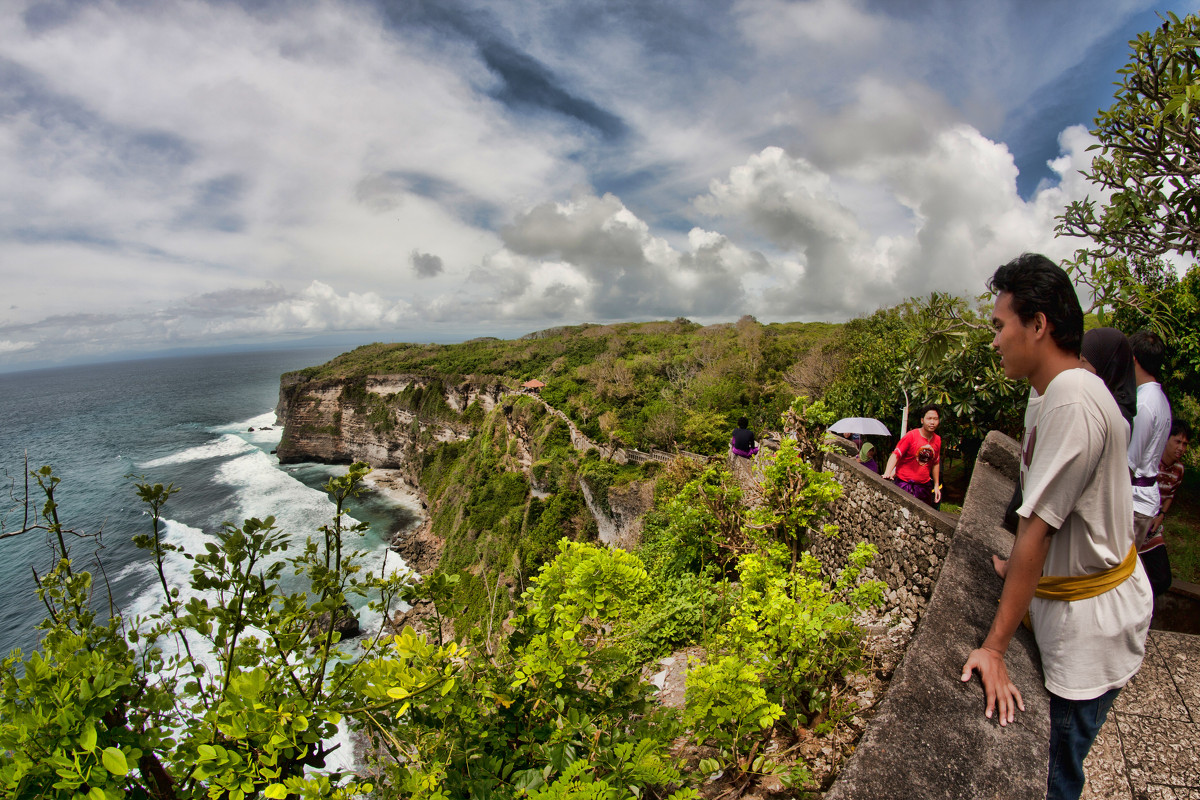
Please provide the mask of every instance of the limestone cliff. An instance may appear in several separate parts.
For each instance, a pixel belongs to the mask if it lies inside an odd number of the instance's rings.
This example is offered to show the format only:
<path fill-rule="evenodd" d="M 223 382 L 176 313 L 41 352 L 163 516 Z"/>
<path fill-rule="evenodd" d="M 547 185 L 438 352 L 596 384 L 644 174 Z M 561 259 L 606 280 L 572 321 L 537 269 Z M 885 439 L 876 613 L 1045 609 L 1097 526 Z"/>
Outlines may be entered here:
<path fill-rule="evenodd" d="M 469 410 L 475 405 L 483 414 L 493 409 L 504 390 L 499 385 L 481 386 L 466 384 L 447 388 L 440 380 L 412 375 L 372 375 L 362 378 L 312 380 L 297 372 L 283 375 L 276 414 L 284 432 L 277 453 L 282 464 L 309 461 L 346 464 L 359 459 L 379 468 L 410 468 L 411 456 L 438 442 L 461 440 L 470 436 Z"/>
<path fill-rule="evenodd" d="M 590 441 L 563 414 L 529 395 L 517 395 L 496 382 L 469 382 L 449 387 L 438 377 L 397 374 L 318 379 L 291 372 L 282 378 L 277 415 L 284 432 L 277 453 L 282 464 L 299 462 L 348 463 L 362 459 L 374 467 L 396 469 L 425 496 L 430 487 L 422 485 L 423 454 L 442 442 L 465 441 L 482 430 L 491 432 L 478 445 L 489 450 L 484 459 L 502 472 L 522 473 L 535 498 L 552 505 L 554 494 L 565 494 L 558 501 L 570 505 L 567 495 L 580 497 L 579 510 L 586 517 L 590 510 L 602 541 L 613 546 L 632 547 L 640 535 L 642 517 L 653 504 L 653 481 L 634 481 L 613 487 L 605 476 L 578 474 L 578 466 L 569 467 L 570 477 L 564 481 L 547 432 L 557 430 L 551 439 L 561 447 L 610 461 L 617 454 Z M 462 501 L 490 477 L 469 475 L 456 478 L 453 505 Z M 440 538 L 452 537 L 462 523 L 457 513 L 451 525 L 439 526 Z M 554 532 L 553 540 L 585 525 L 580 519 Z M 430 495 L 431 514 L 437 515 L 441 504 Z M 499 405 L 504 411 L 488 421 L 488 414 Z M 433 516 L 423 528 L 433 533 Z M 574 517 L 574 511 L 563 511 L 563 520 Z M 598 500 L 592 494 L 597 487 L 603 496 Z M 522 509 L 526 503 L 524 491 L 519 499 Z M 592 473 L 594 465 L 582 471 Z"/>

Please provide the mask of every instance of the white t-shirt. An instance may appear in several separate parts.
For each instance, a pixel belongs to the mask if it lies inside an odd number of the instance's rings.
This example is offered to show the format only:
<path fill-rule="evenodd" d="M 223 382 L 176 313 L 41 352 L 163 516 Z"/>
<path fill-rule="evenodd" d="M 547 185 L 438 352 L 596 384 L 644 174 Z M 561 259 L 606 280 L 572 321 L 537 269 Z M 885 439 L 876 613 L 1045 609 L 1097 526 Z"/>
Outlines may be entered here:
<path fill-rule="evenodd" d="M 1156 479 L 1152 485 L 1144 487 L 1133 486 L 1134 510 L 1145 517 L 1157 515 L 1160 504 L 1160 495 L 1157 483 L 1158 466 L 1169 435 L 1172 419 L 1170 404 L 1158 382 L 1148 382 L 1138 386 L 1136 398 L 1137 408 L 1128 450 L 1128 467 L 1136 477 Z"/>
<path fill-rule="evenodd" d="M 1076 576 L 1107 570 L 1123 561 L 1134 542 L 1132 496 L 1127 465 L 1128 426 L 1103 381 L 1082 368 L 1068 370 L 1053 378 L 1039 403 L 1029 403 L 1022 452 L 1023 505 L 1017 511 L 1023 519 L 1035 514 L 1054 528 L 1043 576 Z M 1041 652 L 1046 689 L 1068 700 L 1089 700 L 1126 683 L 1140 668 L 1152 609 L 1152 590 L 1139 559 L 1134 573 L 1118 587 L 1096 597 L 1070 602 L 1033 598 L 1030 610 L 1035 636 Z"/>

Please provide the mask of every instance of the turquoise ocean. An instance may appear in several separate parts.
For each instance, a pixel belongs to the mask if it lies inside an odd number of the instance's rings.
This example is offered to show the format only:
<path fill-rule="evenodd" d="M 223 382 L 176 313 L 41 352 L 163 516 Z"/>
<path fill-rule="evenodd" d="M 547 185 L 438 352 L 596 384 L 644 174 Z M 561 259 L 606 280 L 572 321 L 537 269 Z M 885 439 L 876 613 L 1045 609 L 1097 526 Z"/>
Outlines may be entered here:
<path fill-rule="evenodd" d="M 317 464 L 280 465 L 272 452 L 282 435 L 274 415 L 281 373 L 327 361 L 341 349 L 321 348 L 161 358 L 0 374 L 0 521 L 6 534 L 23 527 L 26 459 L 31 470 L 49 464 L 62 479 L 56 492 L 61 521 L 70 528 L 100 537 L 75 538 L 69 543 L 75 563 L 96 575 L 95 604 L 108 606 L 105 575 L 117 610 L 128 616 L 148 613 L 162 598 L 148 555 L 132 546 L 132 535 L 150 532 L 149 518 L 133 490 L 136 479 L 179 487 L 164 510 L 167 540 L 198 552 L 224 522 L 274 515 L 278 526 L 299 543 L 329 521 L 333 506 L 320 487 L 334 474 L 344 474 L 347 468 Z M 32 570 L 44 573 L 52 564 L 46 533 L 34 531 L 0 540 L 0 655 L 19 647 L 27 655 L 38 643 L 36 625 L 46 613 L 36 596 Z M 418 509 L 371 492 L 349 509 L 354 518 L 371 523 L 370 532 L 356 543 L 373 569 L 404 569 L 401 559 L 386 549 L 392 534 L 416 524 Z M 175 582 L 186 581 L 191 563 L 174 553 L 166 567 Z M 44 500 L 30 481 L 30 503 L 39 510 Z"/>

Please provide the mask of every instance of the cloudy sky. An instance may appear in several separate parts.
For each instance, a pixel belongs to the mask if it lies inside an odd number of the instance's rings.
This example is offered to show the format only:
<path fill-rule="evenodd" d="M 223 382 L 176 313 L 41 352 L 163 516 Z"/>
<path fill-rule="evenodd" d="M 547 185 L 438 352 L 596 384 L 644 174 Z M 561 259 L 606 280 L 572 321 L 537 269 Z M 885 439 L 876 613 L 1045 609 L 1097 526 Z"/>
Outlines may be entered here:
<path fill-rule="evenodd" d="M 156 349 L 339 337 L 337 341 L 450 340 L 485 334 L 515 335 L 558 324 L 684 316 L 704 322 L 754 314 L 762 320 L 840 320 L 937 289 L 976 295 L 995 266 L 1028 249 L 1063 258 L 1077 245 L 1053 238 L 1054 217 L 1069 199 L 1086 195 L 1087 125 L 1107 105 L 1130 38 L 1182 4 L 1136 0 L 995 0 L 986 4 L 935 0 L 328 0 L 4 1 L 0 16 L 0 370 Z"/>

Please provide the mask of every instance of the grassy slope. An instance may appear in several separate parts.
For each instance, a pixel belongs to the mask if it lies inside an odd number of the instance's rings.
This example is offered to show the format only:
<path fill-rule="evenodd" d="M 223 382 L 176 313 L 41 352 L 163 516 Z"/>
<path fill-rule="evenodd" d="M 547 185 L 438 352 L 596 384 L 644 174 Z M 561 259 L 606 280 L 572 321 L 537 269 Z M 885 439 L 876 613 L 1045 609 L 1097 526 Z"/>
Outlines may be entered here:
<path fill-rule="evenodd" d="M 605 498 L 608 487 L 653 475 L 659 464 L 621 467 L 601 460 L 594 450 L 582 456 L 573 449 L 564 423 L 533 398 L 517 398 L 508 412 L 499 407 L 485 417 L 477 434 L 468 441 L 443 445 L 428 452 L 423 459 L 422 482 L 432 503 L 432 531 L 447 542 L 438 569 L 459 577 L 453 594 L 457 612 L 456 633 L 463 635 L 475 624 L 485 626 L 489 616 L 498 621 L 506 616 L 514 596 L 526 588 L 527 580 L 557 553 L 557 542 L 564 536 L 580 542 L 596 539 L 596 523 L 586 506 L 579 483 L 583 478 L 599 498 Z M 544 498 L 535 497 L 518 456 L 522 445 L 512 430 L 525 431 L 535 481 L 548 493 Z"/>

